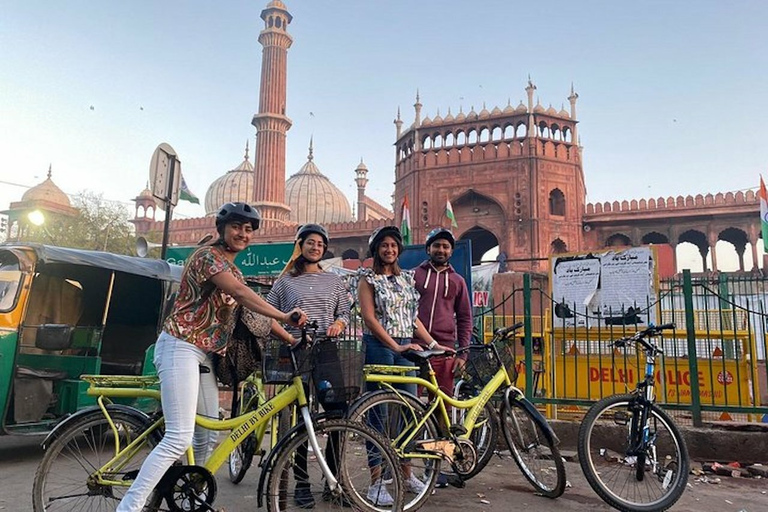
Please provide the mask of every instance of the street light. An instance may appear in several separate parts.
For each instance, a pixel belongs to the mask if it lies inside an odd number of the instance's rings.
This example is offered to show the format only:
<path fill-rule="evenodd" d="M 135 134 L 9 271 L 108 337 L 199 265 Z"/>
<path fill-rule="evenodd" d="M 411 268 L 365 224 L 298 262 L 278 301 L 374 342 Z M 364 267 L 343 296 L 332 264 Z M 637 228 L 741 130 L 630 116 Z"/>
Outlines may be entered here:
<path fill-rule="evenodd" d="M 46 221 L 46 217 L 42 211 L 38 209 L 32 211 L 27 214 L 27 218 L 30 223 L 35 226 L 42 229 L 45 234 L 49 240 L 53 241 L 53 237 L 45 225 Z"/>
<path fill-rule="evenodd" d="M 38 227 L 42 226 L 45 222 L 45 216 L 42 211 L 36 209 L 28 213 L 27 217 L 30 223 Z"/>

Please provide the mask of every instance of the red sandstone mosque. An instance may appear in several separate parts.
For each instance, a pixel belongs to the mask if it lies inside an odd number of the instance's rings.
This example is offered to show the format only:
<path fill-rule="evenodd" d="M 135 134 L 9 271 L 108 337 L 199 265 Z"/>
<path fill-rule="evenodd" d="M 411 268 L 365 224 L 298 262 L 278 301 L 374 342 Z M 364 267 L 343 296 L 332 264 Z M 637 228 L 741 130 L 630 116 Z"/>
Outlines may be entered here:
<path fill-rule="evenodd" d="M 667 244 L 674 255 L 678 245 L 689 241 L 698 248 L 705 270 L 718 270 L 715 245 L 720 239 L 732 243 L 736 250 L 741 270 L 746 270 L 744 256 L 749 246 L 753 269 L 757 268 L 760 233 L 757 199 L 754 192 L 699 195 L 587 204 L 577 117 L 578 94 L 572 89 L 567 100 L 571 109 L 544 107 L 536 97 L 536 87 L 530 79 L 525 89 L 527 102 L 474 110 L 425 115 L 417 92 L 412 121 L 398 111 L 395 119 L 394 206 L 409 198 L 414 239 L 420 242 L 431 228 L 447 223 L 444 212 L 447 199 L 451 201 L 459 227 L 454 230 L 459 238 L 472 240 L 474 262 L 496 245 L 512 270 L 545 271 L 550 254 L 640 244 Z M 258 39 L 263 48 L 258 112 L 251 119 L 256 132 L 253 162 L 246 144 L 243 162 L 211 183 L 205 197 L 206 217 L 171 221 L 171 243 L 191 245 L 213 230 L 211 216 L 224 201 L 246 201 L 260 209 L 264 222 L 256 241 L 291 241 L 298 223 L 315 222 L 325 224 L 332 234 L 330 253 L 347 258 L 365 258 L 368 235 L 378 226 L 401 223 L 399 215 L 365 195 L 369 171 L 362 161 L 354 171 L 357 187 L 356 218 L 346 196 L 317 168 L 311 141 L 306 163 L 286 180 L 286 132 L 291 128 L 286 93 L 288 51 L 294 41 L 288 30 L 292 17 L 283 1 L 271 0 L 260 15 L 265 25 Z M 138 234 L 161 233 L 163 225 L 155 219 L 156 204 L 149 189 L 136 196 L 135 226 Z M 27 192 L 21 202 L 37 198 L 36 189 L 54 186 L 50 179 Z"/>

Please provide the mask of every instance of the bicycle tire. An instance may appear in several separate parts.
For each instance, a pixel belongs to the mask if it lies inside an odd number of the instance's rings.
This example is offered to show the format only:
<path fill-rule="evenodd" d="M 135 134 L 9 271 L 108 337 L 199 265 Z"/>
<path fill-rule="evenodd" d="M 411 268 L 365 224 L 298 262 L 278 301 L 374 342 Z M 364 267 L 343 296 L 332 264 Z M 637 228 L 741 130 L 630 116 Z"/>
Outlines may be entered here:
<path fill-rule="evenodd" d="M 629 407 L 636 399 L 636 395 L 616 395 L 600 400 L 589 409 L 579 430 L 578 449 L 580 464 L 587 480 L 595 492 L 609 505 L 625 512 L 646 512 L 667 510 L 679 500 L 686 488 L 689 470 L 688 452 L 683 437 L 671 417 L 655 404 L 651 406 L 649 418 L 653 429 L 650 436 L 654 441 L 654 448 L 657 458 L 651 453 L 646 453 L 634 460 L 626 454 L 627 437 L 631 434 L 626 429 L 631 427 L 633 410 Z M 619 495 L 619 490 L 610 484 L 613 474 L 621 470 L 643 487 L 643 492 L 633 494 L 634 498 Z M 641 503 L 638 497 L 649 496 L 654 488 L 661 491 L 655 499 Z M 636 461 L 644 459 L 643 467 L 648 467 L 641 479 L 636 478 L 640 465 Z M 633 480 L 624 478 L 622 482 L 623 489 L 628 490 L 628 484 Z M 673 451 L 673 455 L 661 453 L 662 451 Z M 659 462 L 664 461 L 663 468 Z"/>
<path fill-rule="evenodd" d="M 306 462 L 306 474 L 297 478 L 298 455 L 309 440 L 308 432 L 304 430 L 285 444 L 276 455 L 269 474 L 267 485 L 267 511 L 272 512 L 288 512 L 294 510 L 306 510 L 309 506 L 297 504 L 295 491 L 299 482 L 307 488 L 313 503 L 323 500 L 325 508 L 337 508 L 340 512 L 350 506 L 354 509 L 373 512 L 402 512 L 404 499 L 404 485 L 402 477 L 396 469 L 399 465 L 399 460 L 387 439 L 367 425 L 349 420 L 326 420 L 314 426 L 318 441 L 326 443 L 324 451 L 338 454 L 336 475 L 340 485 L 340 494 L 334 496 L 325 485 L 325 478 L 317 463 Z M 370 494 L 370 472 L 360 460 L 361 450 L 366 450 L 363 454 L 373 455 L 380 458 L 381 466 L 392 470 L 393 480 L 386 486 L 393 500 L 390 505 L 378 504 L 375 500 L 381 499 L 381 494 Z M 340 443 L 335 450 L 328 445 L 335 439 Z"/>
<path fill-rule="evenodd" d="M 500 412 L 501 429 L 511 454 L 524 476 L 542 496 L 554 499 L 562 495 L 566 486 L 566 477 L 565 466 L 559 450 L 543 416 L 533 413 L 517 400 L 511 398 L 503 403 Z"/>
<path fill-rule="evenodd" d="M 366 395 L 353 405 L 346 415 L 348 419 L 371 426 L 392 442 L 394 451 L 403 459 L 407 459 L 408 446 L 398 446 L 396 438 L 408 429 L 402 421 L 411 421 L 422 418 L 428 409 L 425 404 L 412 396 L 387 390 L 381 390 Z M 426 502 L 436 485 L 440 472 L 442 460 L 436 458 L 432 459 L 417 458 L 410 461 L 410 470 L 425 486 L 421 492 L 413 493 L 413 497 L 406 500 L 404 507 L 405 512 L 417 510 Z M 433 415 L 427 421 L 422 432 L 417 433 L 417 439 L 421 436 L 427 439 L 437 439 L 441 437 Z M 413 468 L 414 461 L 424 464 L 417 468 Z M 386 414 L 386 422 L 380 418 Z M 413 418 L 414 413 L 418 416 Z"/>
<path fill-rule="evenodd" d="M 35 474 L 32 495 L 34 512 L 49 512 L 79 510 L 89 510 L 87 503 L 99 510 L 114 510 L 129 485 L 98 487 L 88 483 L 91 471 L 100 467 L 114 456 L 114 438 L 109 422 L 100 410 L 96 410 L 74 422 L 58 435 L 47 450 Z M 110 415 L 122 437 L 120 446 L 124 446 L 151 424 L 142 420 L 137 416 L 120 411 L 110 411 Z M 149 452 L 162 436 L 159 428 L 120 471 L 114 475 L 115 479 L 130 482 L 138 471 Z M 154 494 L 145 510 L 156 510 L 161 501 Z"/>
<path fill-rule="evenodd" d="M 252 464 L 253 458 L 259 447 L 257 444 L 257 436 L 254 431 L 247 439 L 234 449 L 228 458 L 229 479 L 234 484 L 239 484 L 244 478 Z M 241 398 L 237 404 L 236 410 L 232 412 L 232 417 L 236 417 L 258 408 L 259 404 L 258 393 L 254 391 L 252 384 L 246 384 L 242 389 Z"/>
<path fill-rule="evenodd" d="M 500 432 L 500 427 L 498 415 L 496 410 L 490 402 L 486 402 L 484 407 L 475 423 L 475 426 L 469 438 L 473 443 L 477 452 L 477 460 L 475 468 L 463 476 L 464 480 L 468 480 L 474 477 L 482 471 L 487 465 L 497 450 Z M 468 409 L 458 409 L 456 423 L 463 424 Z M 473 394 L 465 393 L 461 393 L 458 398 L 463 400 L 474 396 Z"/>

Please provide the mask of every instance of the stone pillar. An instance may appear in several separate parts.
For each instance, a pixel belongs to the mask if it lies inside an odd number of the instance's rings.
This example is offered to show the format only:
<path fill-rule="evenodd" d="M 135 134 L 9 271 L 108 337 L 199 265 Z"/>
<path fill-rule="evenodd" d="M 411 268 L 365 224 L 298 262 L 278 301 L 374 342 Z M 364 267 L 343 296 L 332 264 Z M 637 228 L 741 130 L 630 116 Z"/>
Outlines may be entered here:
<path fill-rule="evenodd" d="M 709 253 L 711 254 L 712 268 L 711 270 L 716 272 L 718 270 L 717 265 L 716 251 L 717 235 L 709 234 L 707 240 L 709 247 Z"/>

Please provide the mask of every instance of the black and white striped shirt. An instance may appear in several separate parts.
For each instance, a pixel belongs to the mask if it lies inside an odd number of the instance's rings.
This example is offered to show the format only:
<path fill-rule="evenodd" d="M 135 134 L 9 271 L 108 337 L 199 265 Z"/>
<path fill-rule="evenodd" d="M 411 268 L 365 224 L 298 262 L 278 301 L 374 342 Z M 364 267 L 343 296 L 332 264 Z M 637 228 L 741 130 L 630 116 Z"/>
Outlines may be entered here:
<path fill-rule="evenodd" d="M 338 275 L 327 272 L 307 273 L 296 276 L 285 274 L 276 281 L 267 297 L 267 301 L 279 310 L 286 312 L 297 307 L 301 308 L 306 314 L 309 321 L 318 321 L 318 333 L 325 333 L 329 326 L 336 320 L 343 320 L 345 327 L 349 322 L 350 306 L 349 297 L 342 278 Z M 300 336 L 300 329 L 291 327 L 287 330 L 294 336 Z"/>

